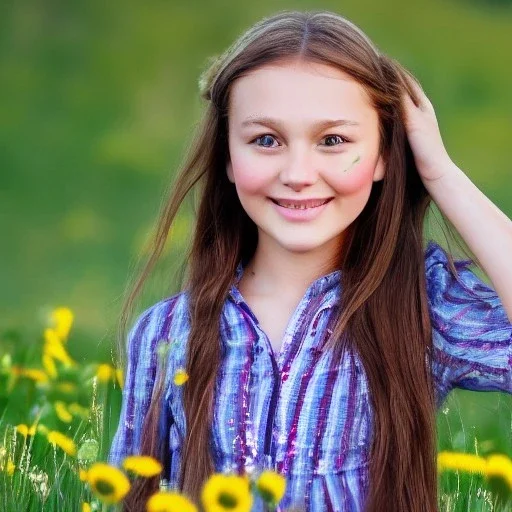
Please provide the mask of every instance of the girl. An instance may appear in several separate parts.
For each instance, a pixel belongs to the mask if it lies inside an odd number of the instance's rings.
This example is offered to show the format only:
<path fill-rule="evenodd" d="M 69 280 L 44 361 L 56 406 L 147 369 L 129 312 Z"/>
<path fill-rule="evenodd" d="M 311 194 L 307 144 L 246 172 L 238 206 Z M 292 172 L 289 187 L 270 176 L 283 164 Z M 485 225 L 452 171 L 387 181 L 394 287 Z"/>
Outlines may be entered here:
<path fill-rule="evenodd" d="M 449 157 L 443 145 L 432 105 L 410 72 L 380 52 L 356 26 L 333 12 L 283 12 L 258 22 L 213 63 L 201 79 L 201 96 L 208 102 L 199 133 L 159 220 L 154 250 L 124 309 L 122 319 L 161 252 L 178 208 L 195 183 L 200 185 L 199 210 L 188 261 L 188 276 L 182 291 L 149 307 L 138 318 L 128 336 L 128 362 L 121 417 L 109 458 L 116 465 L 128 454 L 150 454 L 163 461 L 168 484 L 198 502 L 201 486 L 212 472 L 257 472 L 269 467 L 287 476 L 287 489 L 279 510 L 292 507 L 315 511 L 437 511 L 435 412 L 452 388 L 512 392 L 512 268 L 512 222 L 481 193 Z M 495 285 L 496 293 L 467 268 L 471 260 L 456 261 L 433 241 L 423 242 L 424 218 L 432 199 L 455 227 Z M 159 487 L 157 478 L 135 485 L 126 501 L 127 510 L 143 510 L 146 498 Z M 179 368 L 185 368 L 190 380 L 178 387 L 171 378 Z M 261 501 L 255 501 L 253 510 L 264 510 Z"/>

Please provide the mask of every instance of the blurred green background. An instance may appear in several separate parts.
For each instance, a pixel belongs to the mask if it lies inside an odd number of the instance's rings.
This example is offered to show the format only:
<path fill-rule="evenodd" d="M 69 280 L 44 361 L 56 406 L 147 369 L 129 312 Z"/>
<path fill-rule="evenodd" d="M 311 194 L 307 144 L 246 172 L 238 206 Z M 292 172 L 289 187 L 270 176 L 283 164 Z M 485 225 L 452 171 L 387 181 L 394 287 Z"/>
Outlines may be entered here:
<path fill-rule="evenodd" d="M 362 28 L 381 49 L 400 61 L 417 76 L 434 105 L 445 144 L 453 160 L 502 211 L 512 218 L 512 176 L 510 158 L 512 115 L 512 74 L 509 62 L 512 45 L 512 9 L 509 1 L 424 1 L 390 0 L 386 2 L 282 1 L 237 2 L 233 1 L 73 2 L 5 1 L 0 10 L 0 225 L 3 235 L 0 271 L 0 329 L 21 328 L 24 339 L 34 342 L 40 338 L 46 310 L 63 304 L 76 312 L 72 356 L 104 361 L 109 358 L 124 287 L 156 217 L 167 184 L 180 162 L 202 110 L 196 83 L 208 57 L 221 52 L 252 23 L 281 9 L 329 9 L 345 16 Z M 467 425 L 476 425 L 483 438 L 500 423 L 502 450 L 511 454 L 511 396 L 494 393 L 456 392 L 451 396 L 445 412 L 452 423 L 441 420 L 441 428 L 449 431 L 452 442 L 458 432 L 461 449 L 465 449 Z M 160 274 L 167 277 L 152 280 L 144 299 L 147 305 L 180 288 L 169 269 L 178 268 L 190 224 L 187 212 L 181 215 Z"/>

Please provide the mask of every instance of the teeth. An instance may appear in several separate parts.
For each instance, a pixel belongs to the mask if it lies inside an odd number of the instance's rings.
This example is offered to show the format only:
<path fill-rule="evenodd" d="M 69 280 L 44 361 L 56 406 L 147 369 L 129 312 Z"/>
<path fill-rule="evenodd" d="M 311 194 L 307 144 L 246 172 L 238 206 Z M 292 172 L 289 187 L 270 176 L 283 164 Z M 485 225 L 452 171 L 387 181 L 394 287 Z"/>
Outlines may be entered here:
<path fill-rule="evenodd" d="M 301 209 L 301 210 L 314 207 L 317 207 L 326 203 L 329 200 L 327 200 L 323 202 L 318 204 L 308 206 L 306 205 L 298 205 L 285 203 L 277 202 L 277 204 L 283 207 L 294 209 Z"/>

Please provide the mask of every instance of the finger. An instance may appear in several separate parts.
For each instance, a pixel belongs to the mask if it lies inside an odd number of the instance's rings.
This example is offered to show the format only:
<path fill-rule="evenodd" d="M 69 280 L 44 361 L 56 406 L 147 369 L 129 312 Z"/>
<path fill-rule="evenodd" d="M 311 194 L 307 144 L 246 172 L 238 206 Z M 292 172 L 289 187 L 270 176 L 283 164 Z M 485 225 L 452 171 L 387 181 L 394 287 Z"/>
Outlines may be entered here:
<path fill-rule="evenodd" d="M 423 111 L 427 111 L 434 108 L 433 107 L 432 103 L 419 83 L 415 80 L 411 80 L 412 86 L 418 100 L 418 107 Z"/>
<path fill-rule="evenodd" d="M 406 88 L 407 94 L 412 100 L 415 106 L 421 110 L 425 110 L 426 105 L 425 101 L 426 97 L 423 90 L 420 85 L 415 78 L 411 74 L 406 74 Z"/>
<path fill-rule="evenodd" d="M 421 110 L 422 105 L 417 103 L 417 97 L 413 97 L 410 92 L 406 90 L 402 93 L 402 98 L 405 108 L 406 111 L 414 111 L 418 109 Z M 416 96 L 414 92 L 414 96 Z"/>

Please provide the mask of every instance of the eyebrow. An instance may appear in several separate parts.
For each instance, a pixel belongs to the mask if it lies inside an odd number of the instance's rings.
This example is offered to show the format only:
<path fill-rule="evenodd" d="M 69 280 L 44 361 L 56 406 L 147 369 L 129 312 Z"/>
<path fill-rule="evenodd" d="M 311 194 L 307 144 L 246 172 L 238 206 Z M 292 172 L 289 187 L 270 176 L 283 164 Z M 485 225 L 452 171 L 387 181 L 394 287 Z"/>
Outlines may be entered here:
<path fill-rule="evenodd" d="M 272 125 L 282 129 L 283 125 L 282 122 L 277 119 L 270 117 L 265 116 L 257 117 L 251 116 L 242 123 L 242 127 L 253 125 Z M 328 119 L 326 120 L 321 120 L 315 123 L 314 123 L 313 127 L 317 129 L 323 129 L 328 128 L 334 126 L 359 126 L 359 123 L 355 121 L 344 119 L 336 119 L 332 120 Z"/>

